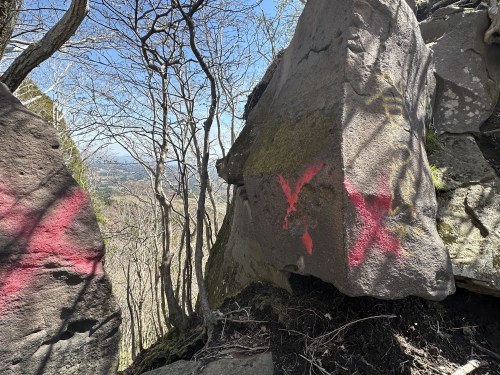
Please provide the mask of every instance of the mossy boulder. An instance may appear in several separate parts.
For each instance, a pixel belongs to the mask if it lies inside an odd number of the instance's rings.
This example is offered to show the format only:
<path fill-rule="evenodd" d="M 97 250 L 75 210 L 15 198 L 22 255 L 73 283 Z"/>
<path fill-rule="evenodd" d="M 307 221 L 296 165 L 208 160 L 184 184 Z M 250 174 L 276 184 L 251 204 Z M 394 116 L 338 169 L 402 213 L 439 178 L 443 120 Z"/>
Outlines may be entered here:
<path fill-rule="evenodd" d="M 239 213 L 234 213 L 232 232 L 238 227 L 239 243 L 227 245 L 233 259 L 248 266 L 245 270 L 227 269 L 233 284 L 238 288 L 248 281 L 239 279 L 239 274 L 276 276 L 278 271 L 312 275 L 333 284 L 346 294 L 353 296 L 368 295 L 383 298 L 400 298 L 411 294 L 440 300 L 454 291 L 451 263 L 435 227 L 436 200 L 423 144 L 425 124 L 430 115 L 434 83 L 430 53 L 419 34 L 415 15 L 406 1 L 375 0 L 371 1 L 316 0 L 308 2 L 299 20 L 295 34 L 260 99 L 249 114 L 245 130 L 219 168 L 222 177 L 245 190 L 245 198 L 239 204 Z"/>

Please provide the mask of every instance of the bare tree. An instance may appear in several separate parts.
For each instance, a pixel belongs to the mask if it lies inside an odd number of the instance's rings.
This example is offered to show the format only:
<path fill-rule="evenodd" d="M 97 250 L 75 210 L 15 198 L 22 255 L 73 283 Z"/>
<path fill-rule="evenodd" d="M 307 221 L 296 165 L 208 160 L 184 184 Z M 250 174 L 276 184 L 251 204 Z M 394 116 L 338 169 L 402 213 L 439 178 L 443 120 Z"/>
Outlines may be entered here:
<path fill-rule="evenodd" d="M 201 164 L 201 176 L 197 215 L 197 224 L 195 254 L 195 269 L 198 285 L 201 307 L 205 325 L 211 329 L 211 325 L 215 322 L 215 318 L 210 308 L 203 273 L 203 262 L 204 226 L 206 203 L 206 196 L 208 181 L 209 145 L 209 137 L 211 128 L 215 115 L 218 97 L 216 86 L 215 79 L 211 71 L 196 44 L 196 31 L 193 16 L 203 4 L 205 0 L 197 0 L 188 6 L 186 12 L 181 4 L 177 0 L 177 6 L 187 24 L 189 31 L 189 42 L 191 50 L 200 66 L 207 78 L 210 84 L 210 97 L 211 99 L 207 117 L 203 124 L 203 150 Z"/>
<path fill-rule="evenodd" d="M 161 260 L 161 252 L 156 247 L 156 243 L 161 241 L 161 227 L 157 225 L 160 221 L 157 200 L 147 192 L 151 187 L 144 181 L 130 181 L 123 184 L 113 181 L 114 185 L 120 186 L 113 199 L 105 208 L 106 221 L 103 226 L 103 232 L 107 241 L 106 269 L 114 284 L 114 293 L 120 304 L 124 306 L 123 313 L 123 329 L 125 333 L 122 338 L 122 353 L 121 358 L 122 366 L 127 365 L 140 351 L 149 346 L 163 335 L 166 324 L 164 317 L 159 310 L 163 296 L 160 286 L 160 277 L 159 272 Z"/>
<path fill-rule="evenodd" d="M 72 0 L 70 7 L 60 20 L 38 41 L 31 44 L 11 63 L 9 67 L 0 78 L 0 81 L 6 84 L 9 89 L 13 92 L 18 88 L 21 83 L 34 68 L 54 54 L 76 31 L 86 16 L 88 11 L 88 0 Z M 9 35 L 9 28 L 11 23 L 6 23 L 6 35 L 10 36 L 12 33 L 12 28 Z M 9 6 L 10 11 L 18 5 L 16 0 L 16 4 Z M 6 50 L 4 46 L 2 51 Z"/>
<path fill-rule="evenodd" d="M 143 169 L 146 181 L 141 181 L 140 193 L 122 182 L 115 192 L 118 197 L 105 207 L 105 216 L 116 218 L 104 225 L 108 251 L 106 266 L 122 309 L 124 318 L 122 348 L 126 352 L 124 364 L 173 326 L 184 330 L 189 317 L 201 312 L 208 327 L 213 320 L 204 289 L 203 264 L 214 241 L 224 210 L 229 201 L 229 194 L 211 166 L 230 146 L 244 122 L 241 115 L 246 97 L 254 83 L 252 78 L 260 75 L 258 68 L 261 57 L 249 42 L 256 31 L 251 16 L 255 3 L 251 1 L 236 4 L 228 0 L 201 1 L 187 0 L 180 1 L 98 0 L 85 26 L 96 29 L 98 35 L 107 35 L 87 58 L 86 65 L 77 59 L 62 77 L 61 87 L 68 93 L 73 93 L 73 100 L 64 103 L 64 107 L 76 121 L 72 123 L 72 134 L 84 135 L 97 142 L 112 140 L 120 145 Z M 71 57 L 64 48 L 60 61 Z M 194 310 L 198 298 L 201 311 Z M 124 202 L 132 197 L 138 203 Z"/>

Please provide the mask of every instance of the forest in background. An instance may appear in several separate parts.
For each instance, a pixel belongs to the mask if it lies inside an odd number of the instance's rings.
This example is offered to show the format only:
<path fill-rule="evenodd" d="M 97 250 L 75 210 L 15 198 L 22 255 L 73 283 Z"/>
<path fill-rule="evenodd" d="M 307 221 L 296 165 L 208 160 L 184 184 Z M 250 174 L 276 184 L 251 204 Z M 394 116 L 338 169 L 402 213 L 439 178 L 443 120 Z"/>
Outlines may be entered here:
<path fill-rule="evenodd" d="M 210 312 L 200 293 L 199 280 L 203 280 L 203 266 L 231 200 L 231 189 L 216 175 L 215 162 L 226 154 L 244 124 L 243 111 L 248 97 L 270 63 L 289 42 L 303 6 L 302 2 L 289 0 L 231 2 L 224 0 L 202 1 L 99 1 L 73 0 L 69 6 L 66 1 L 14 1 L 18 7 L 17 20 L 1 61 L 2 81 L 8 82 L 9 72 L 25 52 L 56 29 L 67 12 L 86 6 L 86 16 L 72 38 L 17 85 L 15 94 L 29 109 L 43 117 L 57 130 L 65 160 L 77 182 L 90 193 L 107 247 L 105 265 L 123 314 L 120 366 L 124 368 L 141 352 L 172 328 L 186 329 L 190 317 L 201 311 L 205 321 L 210 320 Z"/>

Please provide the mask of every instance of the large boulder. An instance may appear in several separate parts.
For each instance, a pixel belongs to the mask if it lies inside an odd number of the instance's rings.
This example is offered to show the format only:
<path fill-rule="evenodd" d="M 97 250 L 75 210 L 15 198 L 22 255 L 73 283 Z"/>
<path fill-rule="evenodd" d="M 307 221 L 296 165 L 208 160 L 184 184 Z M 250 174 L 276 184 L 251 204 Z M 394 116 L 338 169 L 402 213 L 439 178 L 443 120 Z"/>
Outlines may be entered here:
<path fill-rule="evenodd" d="M 487 11 L 483 10 L 466 11 L 460 7 L 452 7 L 442 8 L 420 24 L 422 35 L 434 53 L 437 83 L 434 116 L 434 122 L 436 129 L 439 133 L 479 133 L 481 126 L 493 113 L 500 91 L 500 46 L 494 45 L 488 45 L 483 41 L 484 33 L 490 23 Z"/>
<path fill-rule="evenodd" d="M 316 276 L 335 285 L 346 294 L 353 296 L 368 295 L 383 298 L 400 298 L 410 294 L 432 299 L 442 299 L 455 290 L 449 257 L 437 233 L 435 224 L 436 200 L 423 144 L 424 122 L 429 112 L 434 85 L 430 53 L 419 34 L 415 16 L 405 0 L 344 1 L 336 0 L 309 0 L 302 14 L 294 36 L 263 95 L 249 116 L 246 126 L 232 153 L 221 163 L 221 174 L 245 186 L 254 227 L 254 237 L 262 250 L 262 256 L 277 269 Z M 229 174 L 223 166 L 232 166 Z"/>
<path fill-rule="evenodd" d="M 111 286 L 103 271 L 102 262 L 104 246 L 87 193 L 78 186 L 65 166 L 54 129 L 42 119 L 28 111 L 8 90 L 4 85 L 0 84 L 0 332 L 0 373 L 7 375 L 34 374 L 110 374 L 116 370 L 118 353 L 120 313 L 111 293 Z"/>

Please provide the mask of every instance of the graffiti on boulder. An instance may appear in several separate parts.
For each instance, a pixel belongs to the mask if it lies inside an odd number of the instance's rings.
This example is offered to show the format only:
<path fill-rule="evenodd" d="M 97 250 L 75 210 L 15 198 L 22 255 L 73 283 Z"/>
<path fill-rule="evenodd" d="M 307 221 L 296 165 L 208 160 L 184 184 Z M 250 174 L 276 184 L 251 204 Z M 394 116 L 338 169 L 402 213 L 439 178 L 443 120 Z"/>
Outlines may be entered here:
<path fill-rule="evenodd" d="M 74 226 L 76 217 L 83 207 L 88 204 L 88 197 L 85 191 L 79 189 L 71 191 L 59 199 L 41 216 L 33 212 L 4 187 L 0 185 L 0 235 L 8 237 L 12 246 L 22 247 L 20 258 L 7 268 L 0 271 L 0 317 L 8 310 L 9 304 L 14 300 L 27 288 L 34 283 L 37 275 L 37 268 L 49 265 L 56 267 L 69 267 L 74 272 L 84 276 L 97 275 L 103 273 L 100 249 L 86 249 L 72 243 L 68 235 L 70 231 L 77 230 Z"/>
<path fill-rule="evenodd" d="M 399 237 L 395 235 L 386 227 L 384 221 L 388 215 L 393 214 L 397 212 L 397 208 L 393 208 L 393 199 L 386 181 L 381 179 L 378 186 L 378 190 L 377 194 L 369 199 L 359 192 L 356 187 L 346 180 L 344 182 L 344 186 L 348 195 L 354 206 L 362 224 L 355 242 L 349 251 L 348 256 L 349 265 L 352 267 L 358 266 L 364 262 L 371 248 L 375 247 L 386 254 L 391 254 L 397 258 L 401 257 L 403 253 L 401 246 Z"/>
<path fill-rule="evenodd" d="M 299 211 L 297 207 L 300 194 L 304 186 L 310 182 L 324 166 L 324 164 L 322 161 L 308 165 L 300 178 L 296 182 L 295 187 L 292 192 L 290 184 L 281 174 L 277 177 L 288 203 L 286 214 L 283 221 L 283 230 L 289 230 L 291 213 L 296 213 L 300 220 L 301 224 L 304 228 L 304 232 L 301 237 L 302 244 L 309 255 L 312 255 L 313 249 L 313 240 L 309 232 L 309 225 L 306 217 Z"/>

